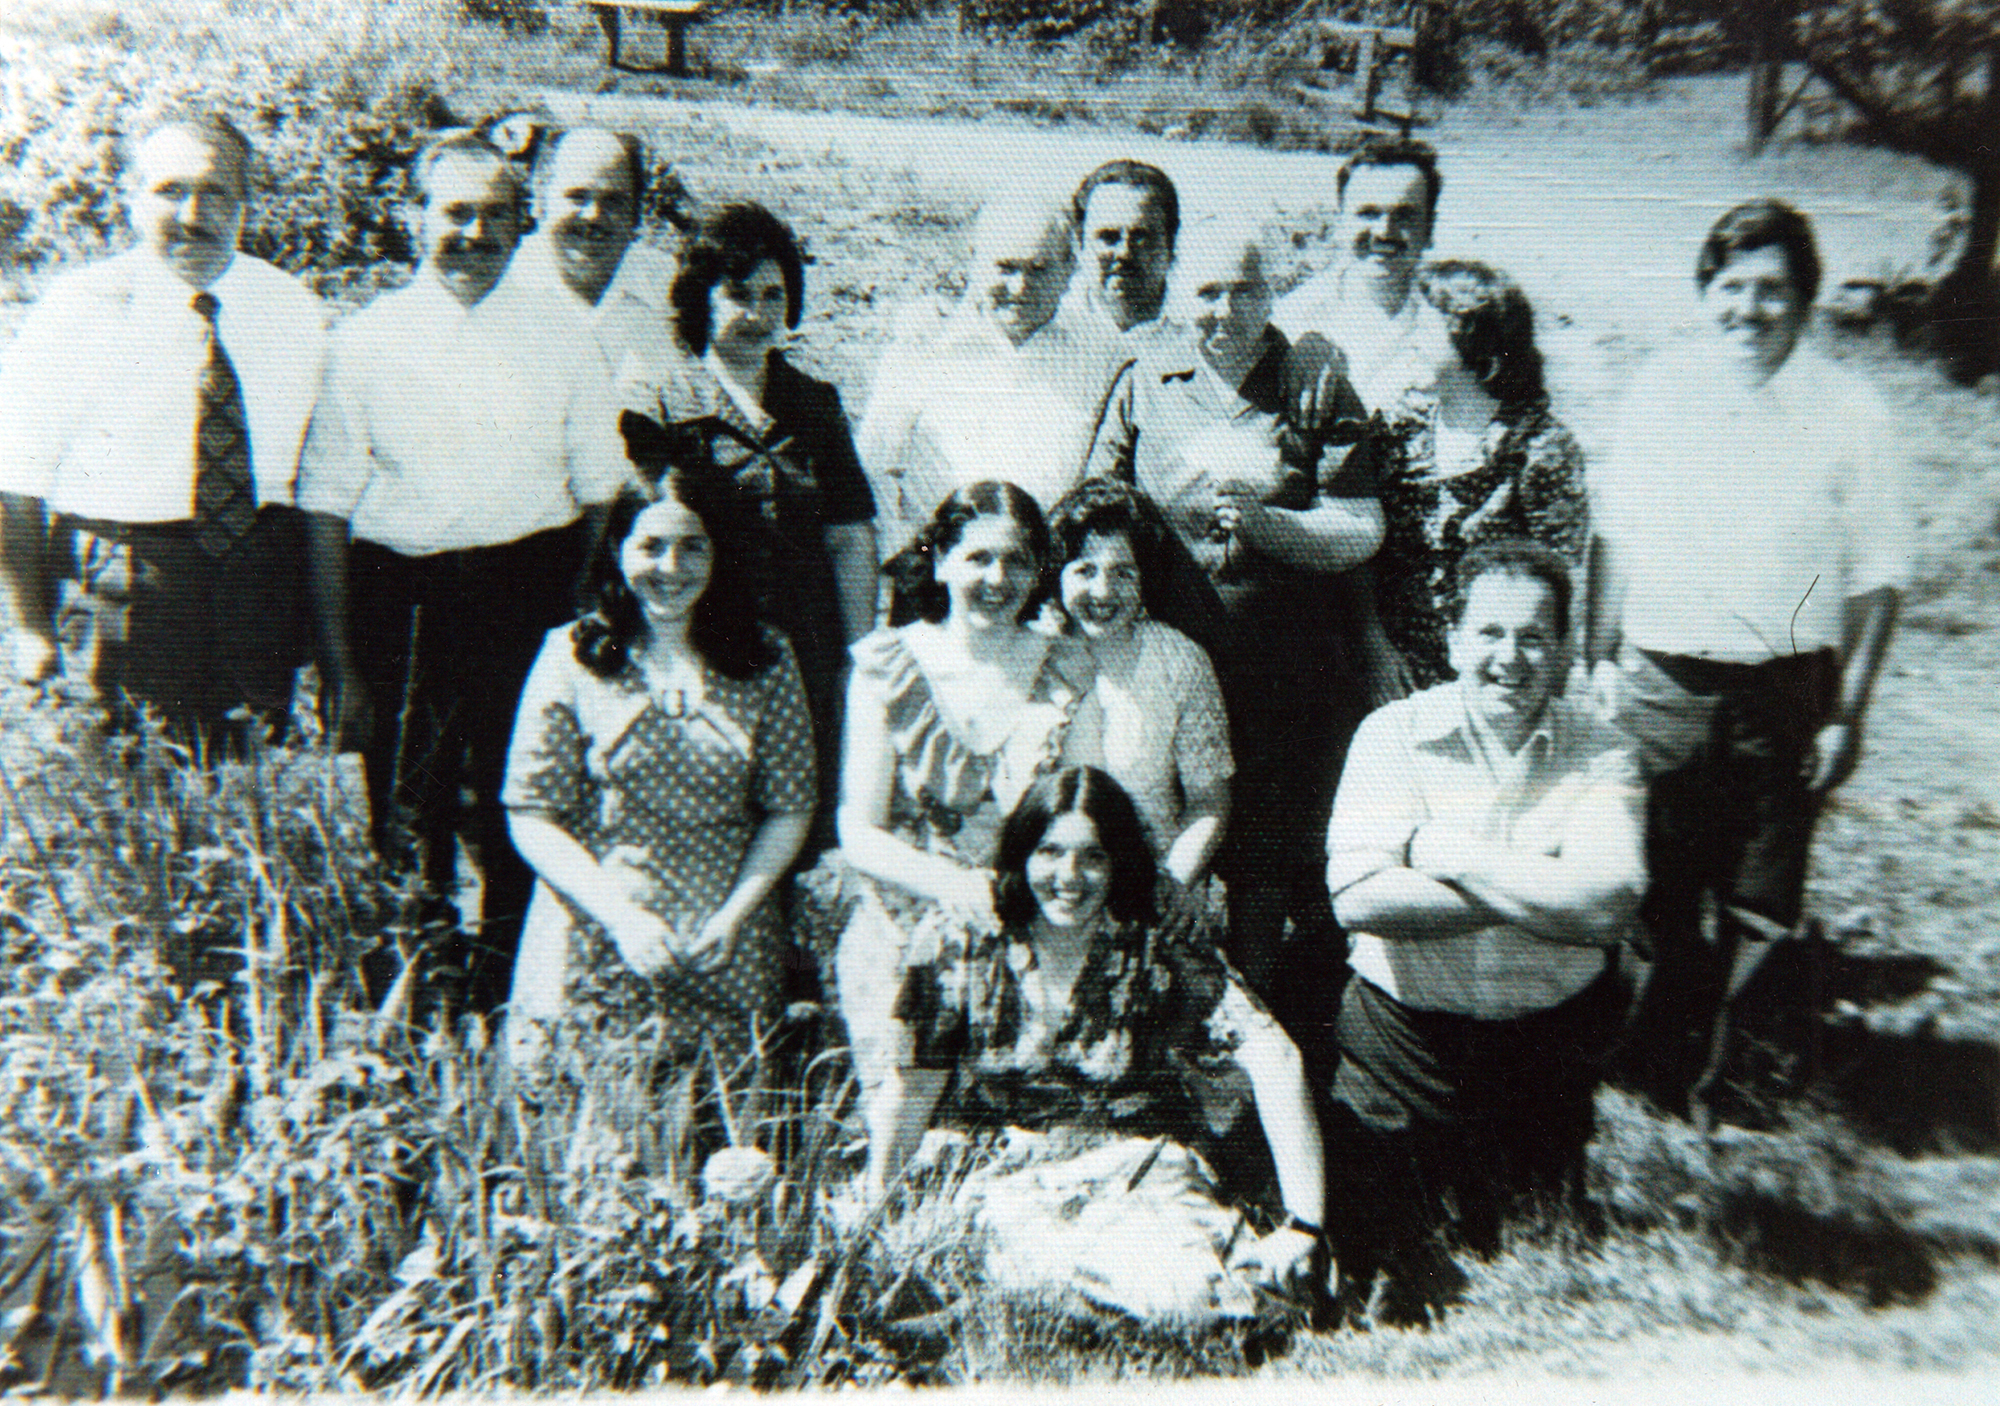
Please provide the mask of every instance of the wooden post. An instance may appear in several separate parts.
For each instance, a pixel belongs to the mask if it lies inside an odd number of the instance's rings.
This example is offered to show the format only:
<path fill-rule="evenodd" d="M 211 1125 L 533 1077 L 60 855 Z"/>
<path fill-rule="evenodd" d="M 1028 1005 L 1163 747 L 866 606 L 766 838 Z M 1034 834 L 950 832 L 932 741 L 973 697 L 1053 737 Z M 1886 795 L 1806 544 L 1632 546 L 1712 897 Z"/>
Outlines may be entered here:
<path fill-rule="evenodd" d="M 1783 79 L 1782 57 L 1787 6 L 1764 0 L 1746 0 L 1750 27 L 1751 60 L 1746 105 L 1746 149 L 1751 156 L 1759 156 L 1775 132 L 1781 115 L 1779 105 Z"/>

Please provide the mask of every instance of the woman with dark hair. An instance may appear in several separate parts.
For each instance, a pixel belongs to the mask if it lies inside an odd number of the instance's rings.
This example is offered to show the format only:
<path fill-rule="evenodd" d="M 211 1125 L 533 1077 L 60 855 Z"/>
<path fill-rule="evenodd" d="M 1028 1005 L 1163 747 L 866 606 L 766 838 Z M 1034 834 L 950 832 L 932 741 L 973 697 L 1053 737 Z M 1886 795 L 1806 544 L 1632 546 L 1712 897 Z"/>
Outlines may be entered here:
<path fill-rule="evenodd" d="M 1390 455 L 1382 489 L 1386 537 L 1374 565 L 1382 624 L 1408 664 L 1416 687 L 1428 687 L 1450 677 L 1445 644 L 1454 571 L 1467 550 L 1483 541 L 1526 537 L 1559 552 L 1574 569 L 1581 566 L 1588 533 L 1582 454 L 1572 436 L 1550 412 L 1529 302 L 1520 288 L 1502 273 L 1475 261 L 1445 260 L 1428 267 L 1419 278 L 1421 291 L 1446 319 L 1453 353 L 1439 370 L 1434 389 L 1410 393 L 1393 419 L 1398 452 Z"/>
<path fill-rule="evenodd" d="M 754 1022 L 774 1018 L 780 1001 L 782 936 L 771 890 L 796 857 L 810 825 L 816 792 L 811 730 L 799 671 L 788 642 L 758 622 L 744 570 L 740 509 L 718 485 L 674 471 L 655 491 L 627 488 L 614 503 L 586 579 L 587 608 L 576 624 L 550 632 L 523 692 L 503 796 L 515 845 L 538 875 L 509 1000 L 510 1047 L 519 1059 L 532 1060 L 548 1025 L 569 1014 L 625 1034 L 654 1021 L 662 1055 L 683 1056 L 710 1042 L 727 1070 L 747 1054 Z"/>
<path fill-rule="evenodd" d="M 1305 1273 L 1317 1260 L 1326 1173 L 1319 1133 L 1297 1048 L 1207 944 L 1170 939 L 1154 924 L 1153 861 L 1132 801 L 1108 774 L 1074 766 L 1038 779 L 1006 818 L 995 857 L 998 932 L 931 922 L 919 930 L 894 1013 L 903 1039 L 880 1126 L 871 1129 L 870 1188 L 880 1192 L 936 1117 L 963 1128 L 1008 1129 L 1006 1161 L 972 1176 L 989 1240 L 988 1276 L 1011 1288 L 1074 1288 L 1100 1304 L 1129 1311 L 1227 1315 L 1232 1296 L 1250 1297 L 1231 1272 L 1251 1265 L 1280 1280 Z M 1219 1205 L 1206 1160 L 1232 1151 L 1220 1138 L 1253 1103 L 1275 1169 L 1283 1214 L 1278 1228 L 1262 1239 L 1244 1234 L 1242 1216 Z M 1240 1184 L 1255 1179 L 1225 1160 L 1218 1169 Z M 1009 1283 L 1026 1270 L 1042 1283 Z"/>
<path fill-rule="evenodd" d="M 874 626 L 876 599 L 875 505 L 836 388 L 794 369 L 781 350 L 787 333 L 799 325 L 803 310 L 805 256 L 790 229 L 762 205 L 740 203 L 723 205 L 701 221 L 686 242 L 670 296 L 681 353 L 629 358 L 619 375 L 621 401 L 633 415 L 625 425 L 634 460 L 649 469 L 671 457 L 692 459 L 728 481 L 762 521 L 751 560 L 752 596 L 762 616 L 789 636 L 804 678 L 820 757 L 837 756 L 844 649 Z M 836 778 L 826 767 L 814 847 L 830 843 Z"/>
<path fill-rule="evenodd" d="M 839 936 L 832 970 L 867 1113 L 890 1063 L 890 1016 L 911 928 L 934 909 L 952 922 L 983 931 L 995 930 L 990 866 L 1002 817 L 1040 772 L 1060 761 L 1072 712 L 1089 685 L 1087 657 L 1072 642 L 1029 628 L 1044 593 L 1048 532 L 1035 501 L 1012 484 L 985 481 L 954 491 L 888 569 L 897 587 L 898 614 L 914 616 L 857 642 L 848 693 L 839 813 L 840 860 L 828 867 L 839 882 L 853 871 L 852 909 Z"/>
<path fill-rule="evenodd" d="M 1151 617 L 1150 607 L 1165 575 L 1168 531 L 1150 500 L 1125 483 L 1096 478 L 1080 485 L 1054 506 L 1050 522 L 1059 601 L 1066 629 L 1085 644 L 1094 665 L 1095 683 L 1076 721 L 1076 751 L 1090 756 L 1093 743 L 1105 769 L 1133 797 L 1180 916 L 1191 918 L 1202 899 L 1202 881 L 1222 839 L 1229 813 L 1229 782 L 1234 770 L 1223 699 L 1209 658 L 1189 637 Z"/>

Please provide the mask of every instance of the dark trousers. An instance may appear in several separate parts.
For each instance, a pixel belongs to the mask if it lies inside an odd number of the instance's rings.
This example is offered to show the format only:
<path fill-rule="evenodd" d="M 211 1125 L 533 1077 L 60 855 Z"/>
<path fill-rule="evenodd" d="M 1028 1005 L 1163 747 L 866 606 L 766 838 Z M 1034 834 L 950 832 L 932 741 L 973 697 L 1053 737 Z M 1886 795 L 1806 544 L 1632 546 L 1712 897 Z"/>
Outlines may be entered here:
<path fill-rule="evenodd" d="M 1366 1287 L 1378 1269 L 1406 1291 L 1431 1299 L 1444 1243 L 1456 1243 L 1485 1256 L 1498 1250 L 1504 1218 L 1515 1206 L 1538 1197 L 1575 1203 L 1582 1189 L 1586 1147 L 1594 1130 L 1594 1094 L 1626 1003 L 1625 983 L 1612 969 L 1560 1005 L 1510 1020 L 1488 1020 L 1406 1007 L 1363 978 L 1348 983 L 1339 1016 L 1340 1063 L 1332 1084 L 1327 1144 L 1329 1180 L 1328 1235 L 1344 1279 Z"/>
<path fill-rule="evenodd" d="M 118 727 L 132 724 L 142 704 L 159 712 L 171 733 L 203 755 L 239 753 L 252 732 L 281 733 L 289 715 L 296 670 L 304 659 L 307 640 L 301 519 L 293 508 L 269 504 L 259 510 L 251 529 L 220 557 L 202 549 L 194 521 L 131 524 L 58 517 L 51 547 L 61 584 L 56 626 L 66 674 L 91 680 Z"/>
<path fill-rule="evenodd" d="M 1317 1068 L 1331 1069 L 1333 1020 L 1346 976 L 1346 937 L 1333 916 L 1325 879 L 1327 823 L 1344 754 L 1363 713 L 1349 681 L 1332 665 L 1318 673 L 1232 664 L 1223 681 L 1237 768 L 1228 833 L 1214 867 L 1227 886 L 1228 957 Z"/>
<path fill-rule="evenodd" d="M 1653 653 L 1627 662 L 1640 701 L 1621 709 L 1621 723 L 1644 743 L 1649 718 L 1664 715 L 1646 695 L 1665 695 L 1664 707 L 1706 722 L 1687 754 L 1651 779 L 1648 808 L 1649 891 L 1642 912 L 1654 949 L 1654 964 L 1627 1033 L 1619 1070 L 1621 1080 L 1673 1113 L 1686 1114 L 1696 1089 L 1719 1055 L 1719 1023 L 1741 944 L 1794 928 L 1800 920 L 1811 839 L 1822 799 L 1810 791 L 1803 770 L 1816 734 L 1832 715 L 1839 684 L 1838 658 L 1830 649 L 1746 666 Z"/>
<path fill-rule="evenodd" d="M 446 956 L 444 982 L 461 988 L 470 1008 L 489 1013 L 505 1001 L 534 876 L 512 847 L 500 798 L 509 743 L 523 684 L 549 630 L 575 618 L 575 592 L 587 543 L 580 523 L 499 545 L 410 558 L 365 540 L 354 543 L 350 561 L 351 633 L 355 657 L 374 708 L 374 731 L 364 752 L 376 843 L 385 859 L 417 870 L 436 895 L 450 894 L 455 886 L 459 842 L 472 853 L 482 875 L 481 918 Z"/>

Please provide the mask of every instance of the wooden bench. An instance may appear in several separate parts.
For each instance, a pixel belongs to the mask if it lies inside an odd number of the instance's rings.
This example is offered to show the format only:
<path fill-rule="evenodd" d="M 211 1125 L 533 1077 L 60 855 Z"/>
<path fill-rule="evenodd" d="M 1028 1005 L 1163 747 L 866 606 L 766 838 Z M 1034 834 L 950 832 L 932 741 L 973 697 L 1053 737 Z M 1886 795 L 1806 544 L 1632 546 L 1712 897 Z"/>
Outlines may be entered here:
<path fill-rule="evenodd" d="M 1320 19 L 1316 26 L 1318 35 L 1325 45 L 1323 66 L 1330 66 L 1336 55 L 1354 55 L 1354 71 L 1362 89 L 1362 101 L 1355 115 L 1366 123 L 1384 119 L 1408 125 L 1415 120 L 1415 55 L 1419 35 L 1414 27 L 1391 27 Z M 1399 56 L 1404 64 L 1406 99 L 1403 110 L 1393 110 L 1379 106 L 1384 72 Z"/>
<path fill-rule="evenodd" d="M 590 6 L 608 39 L 608 66 L 615 70 L 662 73 L 676 77 L 686 77 L 686 54 L 685 31 L 689 25 L 703 19 L 706 9 L 706 0 L 590 0 Z M 621 21 L 624 10 L 653 16 L 666 31 L 666 60 L 663 68 L 643 68 L 621 63 Z"/>

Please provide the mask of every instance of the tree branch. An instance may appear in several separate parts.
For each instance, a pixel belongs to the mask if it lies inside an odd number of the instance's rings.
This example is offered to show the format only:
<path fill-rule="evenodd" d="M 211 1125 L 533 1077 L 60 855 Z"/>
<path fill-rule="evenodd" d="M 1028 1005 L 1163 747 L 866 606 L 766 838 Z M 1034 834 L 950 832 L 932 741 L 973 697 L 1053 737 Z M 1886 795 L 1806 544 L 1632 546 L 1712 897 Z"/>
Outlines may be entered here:
<path fill-rule="evenodd" d="M 1888 142 L 1901 149 L 1955 168 L 1964 168 L 1971 154 L 1966 143 L 1955 140 L 1951 124 L 1927 122 L 1896 110 L 1870 83 L 1843 69 L 1837 62 L 1806 52 L 1807 66 L 1855 110 Z"/>

